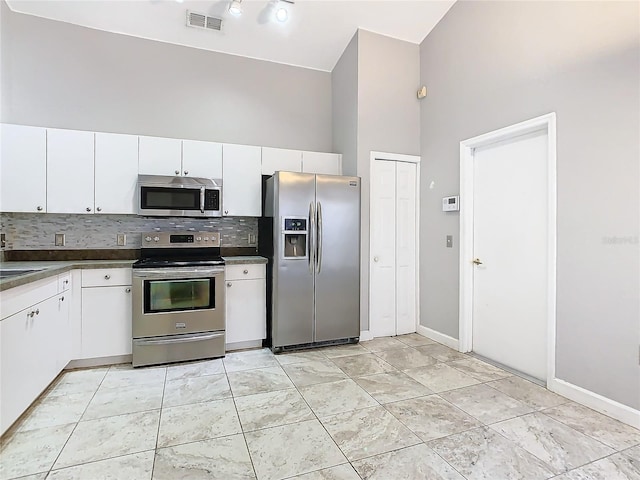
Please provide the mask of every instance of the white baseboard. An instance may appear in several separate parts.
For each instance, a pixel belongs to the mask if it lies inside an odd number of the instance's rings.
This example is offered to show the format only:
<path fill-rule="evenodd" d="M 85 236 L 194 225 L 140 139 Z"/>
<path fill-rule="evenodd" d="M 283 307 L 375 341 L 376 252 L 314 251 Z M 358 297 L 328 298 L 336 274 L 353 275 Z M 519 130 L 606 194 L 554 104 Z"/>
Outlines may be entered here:
<path fill-rule="evenodd" d="M 449 347 L 456 350 L 459 350 L 459 340 L 418 324 L 417 329 L 417 333 Z"/>
<path fill-rule="evenodd" d="M 368 330 L 366 331 L 361 331 L 360 334 L 359 340 L 362 341 L 368 341 L 373 339 L 374 338 L 372 334 Z"/>
<path fill-rule="evenodd" d="M 238 342 L 225 345 L 225 350 L 226 352 L 230 351 L 248 349 L 262 348 L 262 340 L 255 340 L 253 341 Z"/>
<path fill-rule="evenodd" d="M 83 368 L 90 368 L 94 367 L 114 365 L 132 362 L 132 354 L 124 355 L 86 359 L 81 359 L 71 360 L 64 369 L 65 370 Z"/>
<path fill-rule="evenodd" d="M 548 389 L 567 398 L 620 421 L 633 427 L 640 429 L 640 411 L 607 398 L 594 392 L 585 389 L 560 379 L 554 378 L 547 385 Z"/>

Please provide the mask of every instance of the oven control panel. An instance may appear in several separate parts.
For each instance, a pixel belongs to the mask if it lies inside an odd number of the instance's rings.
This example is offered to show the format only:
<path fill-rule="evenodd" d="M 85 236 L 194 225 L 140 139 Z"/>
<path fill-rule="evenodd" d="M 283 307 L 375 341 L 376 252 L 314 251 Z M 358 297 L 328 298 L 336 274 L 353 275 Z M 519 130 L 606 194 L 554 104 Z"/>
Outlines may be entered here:
<path fill-rule="evenodd" d="M 180 247 L 184 248 L 195 247 L 201 248 L 206 247 L 220 247 L 220 234 L 217 232 L 149 232 L 142 234 L 142 248 L 171 248 Z"/>

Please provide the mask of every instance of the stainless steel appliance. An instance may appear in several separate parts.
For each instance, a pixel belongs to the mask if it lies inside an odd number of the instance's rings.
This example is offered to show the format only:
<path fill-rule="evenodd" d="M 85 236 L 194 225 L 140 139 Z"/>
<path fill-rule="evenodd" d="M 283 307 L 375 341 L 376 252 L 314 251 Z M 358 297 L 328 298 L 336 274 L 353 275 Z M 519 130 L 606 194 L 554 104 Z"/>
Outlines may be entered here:
<path fill-rule="evenodd" d="M 150 232 L 142 235 L 141 259 L 133 264 L 132 297 L 133 367 L 224 356 L 225 352 L 225 313 L 224 262 L 220 256 L 220 238 L 218 233 L 206 232 Z"/>
<path fill-rule="evenodd" d="M 360 178 L 352 177 L 284 172 L 277 172 L 265 183 L 265 217 L 271 217 L 273 246 L 271 277 L 271 332 L 272 348 L 275 352 L 288 349 L 337 343 L 357 342 L 359 338 L 360 264 Z"/>
<path fill-rule="evenodd" d="M 170 176 L 139 175 L 138 180 L 139 202 L 138 214 L 146 216 L 172 216 L 195 217 L 216 217 L 222 215 L 221 198 L 222 179 Z"/>

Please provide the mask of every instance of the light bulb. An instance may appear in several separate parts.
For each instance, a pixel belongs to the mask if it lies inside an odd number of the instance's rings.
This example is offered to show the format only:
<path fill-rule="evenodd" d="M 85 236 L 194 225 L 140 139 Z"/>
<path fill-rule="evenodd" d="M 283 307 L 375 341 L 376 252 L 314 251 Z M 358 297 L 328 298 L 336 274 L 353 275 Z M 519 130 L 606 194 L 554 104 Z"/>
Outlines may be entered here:
<path fill-rule="evenodd" d="M 240 16 L 242 13 L 242 7 L 240 1 L 237 0 L 233 0 L 229 6 L 228 10 L 230 14 L 234 15 L 235 16 Z"/>
<path fill-rule="evenodd" d="M 286 22 L 288 18 L 288 12 L 286 8 L 282 7 L 277 10 L 275 15 L 277 20 L 280 22 Z"/>

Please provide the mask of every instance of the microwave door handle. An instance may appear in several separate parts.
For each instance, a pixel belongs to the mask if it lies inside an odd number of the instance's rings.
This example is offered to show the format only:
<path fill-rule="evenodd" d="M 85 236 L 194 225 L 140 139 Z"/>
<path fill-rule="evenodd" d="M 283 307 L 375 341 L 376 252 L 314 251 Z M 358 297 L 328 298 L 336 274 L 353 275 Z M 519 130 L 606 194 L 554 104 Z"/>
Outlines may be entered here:
<path fill-rule="evenodd" d="M 205 213 L 205 188 L 203 185 L 200 189 L 200 209 L 201 213 Z"/>

